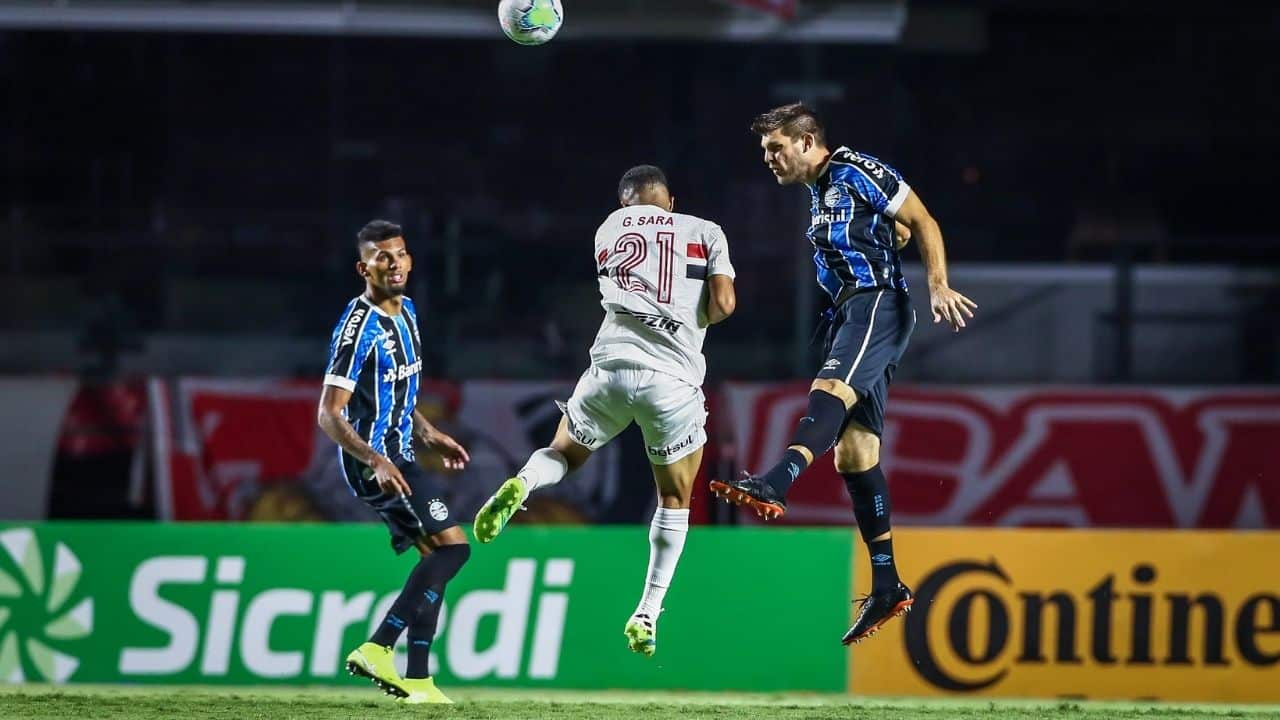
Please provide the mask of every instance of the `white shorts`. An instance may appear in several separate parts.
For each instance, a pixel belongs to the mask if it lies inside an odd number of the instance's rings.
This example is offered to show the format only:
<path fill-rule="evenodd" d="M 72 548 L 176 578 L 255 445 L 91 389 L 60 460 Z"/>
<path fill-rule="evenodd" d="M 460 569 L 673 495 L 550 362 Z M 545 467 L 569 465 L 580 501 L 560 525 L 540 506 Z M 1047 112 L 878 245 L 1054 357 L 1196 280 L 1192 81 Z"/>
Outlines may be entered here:
<path fill-rule="evenodd" d="M 608 369 L 592 366 L 581 376 L 567 405 L 562 407 L 567 417 L 570 434 L 580 444 L 594 451 L 605 445 L 634 420 L 641 429 L 650 463 L 657 465 L 669 465 L 699 450 L 706 442 L 705 422 L 707 415 L 702 389 L 674 376 L 652 370 L 626 367 Z"/>

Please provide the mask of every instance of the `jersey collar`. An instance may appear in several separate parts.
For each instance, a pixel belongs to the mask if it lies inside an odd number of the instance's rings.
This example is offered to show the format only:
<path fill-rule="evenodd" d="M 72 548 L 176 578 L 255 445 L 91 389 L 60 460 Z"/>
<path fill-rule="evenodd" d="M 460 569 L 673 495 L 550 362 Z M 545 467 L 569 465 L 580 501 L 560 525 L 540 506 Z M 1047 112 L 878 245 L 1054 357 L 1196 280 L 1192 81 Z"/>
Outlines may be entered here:
<path fill-rule="evenodd" d="M 814 191 L 818 187 L 818 183 L 829 172 L 831 162 L 835 155 L 841 152 L 852 152 L 847 146 L 840 146 L 831 151 L 825 160 L 814 184 L 810 186 Z"/>
<path fill-rule="evenodd" d="M 362 293 L 358 298 L 358 299 L 377 314 L 387 318 L 391 317 L 388 313 L 373 303 Z"/>

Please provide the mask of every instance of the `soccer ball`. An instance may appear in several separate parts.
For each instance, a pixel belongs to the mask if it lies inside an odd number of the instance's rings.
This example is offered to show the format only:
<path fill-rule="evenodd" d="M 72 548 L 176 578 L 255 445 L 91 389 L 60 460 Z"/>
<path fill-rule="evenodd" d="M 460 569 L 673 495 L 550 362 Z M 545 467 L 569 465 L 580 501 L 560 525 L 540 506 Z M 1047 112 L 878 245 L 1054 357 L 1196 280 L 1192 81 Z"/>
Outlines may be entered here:
<path fill-rule="evenodd" d="M 500 0 L 498 8 L 498 15 L 501 27 L 506 35 L 515 42 L 524 45 L 540 45 L 549 41 L 556 35 L 563 21 L 564 14 L 561 0 Z"/>

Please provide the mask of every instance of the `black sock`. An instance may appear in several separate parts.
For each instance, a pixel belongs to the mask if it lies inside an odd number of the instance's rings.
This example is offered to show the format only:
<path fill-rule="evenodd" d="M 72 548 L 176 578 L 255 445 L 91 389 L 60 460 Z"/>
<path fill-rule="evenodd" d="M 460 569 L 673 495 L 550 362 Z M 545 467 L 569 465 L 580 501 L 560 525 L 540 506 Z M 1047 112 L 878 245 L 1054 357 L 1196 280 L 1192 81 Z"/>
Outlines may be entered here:
<path fill-rule="evenodd" d="M 434 638 L 444 593 L 444 586 L 428 588 L 424 594 L 427 603 L 420 609 L 417 619 L 409 625 L 407 633 L 408 645 L 408 657 L 405 678 L 412 679 L 429 677 L 429 666 L 430 648 Z"/>
<path fill-rule="evenodd" d="M 873 593 L 885 591 L 896 587 L 899 582 L 899 578 L 894 560 L 891 537 L 867 543 L 871 564 Z"/>
<path fill-rule="evenodd" d="M 784 454 L 782 460 L 763 476 L 763 480 L 772 487 L 780 496 L 784 496 L 797 477 L 809 464 L 801 452 L 789 448 Z"/>
<path fill-rule="evenodd" d="M 421 559 L 411 572 L 400 595 L 395 600 L 384 619 L 372 636 L 370 642 L 392 648 L 400 635 L 412 620 L 416 619 L 421 609 L 427 602 L 426 592 L 433 586 L 441 587 L 455 576 L 470 555 L 470 547 L 466 543 L 438 547 Z"/>
<path fill-rule="evenodd" d="M 798 424 L 790 446 L 801 446 L 809 450 L 814 460 L 825 453 L 837 440 L 848 410 L 842 400 L 825 391 L 815 390 L 810 393 L 807 411 Z M 784 496 L 797 477 L 809 464 L 801 453 L 789 447 L 782 460 L 762 477 L 780 496 Z"/>
<path fill-rule="evenodd" d="M 890 589 L 899 582 L 890 539 L 874 540 L 891 531 L 891 508 L 886 478 L 878 464 L 865 471 L 856 473 L 841 473 L 853 503 L 853 511 L 861 535 L 868 547 L 873 575 L 873 592 Z"/>

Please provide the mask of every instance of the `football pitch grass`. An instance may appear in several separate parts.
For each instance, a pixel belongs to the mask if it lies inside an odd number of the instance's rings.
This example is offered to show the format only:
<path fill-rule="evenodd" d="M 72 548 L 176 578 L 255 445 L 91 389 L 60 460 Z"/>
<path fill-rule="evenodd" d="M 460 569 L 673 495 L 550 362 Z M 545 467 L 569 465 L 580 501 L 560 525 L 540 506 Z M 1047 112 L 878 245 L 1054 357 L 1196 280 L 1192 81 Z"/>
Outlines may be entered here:
<path fill-rule="evenodd" d="M 1280 706 L 1166 704 L 1040 700 L 1012 701 L 855 698 L 842 695 L 802 695 L 607 691 L 595 692 L 463 689 L 446 690 L 458 704 L 450 706 L 401 706 L 373 689 L 264 688 L 61 686 L 0 686 L 0 719 L 148 719 L 173 718 L 350 720 L 354 718 L 548 718 L 560 720 L 703 719 L 767 718 L 774 720 L 849 718 L 897 720 L 1069 718 L 1073 720 L 1191 718 L 1280 718 Z"/>

